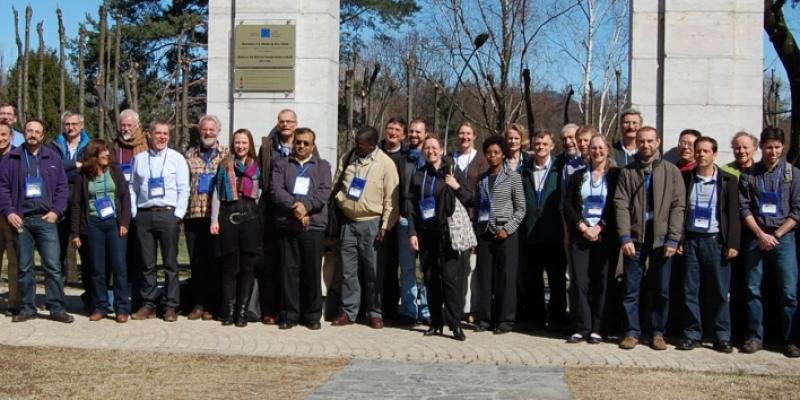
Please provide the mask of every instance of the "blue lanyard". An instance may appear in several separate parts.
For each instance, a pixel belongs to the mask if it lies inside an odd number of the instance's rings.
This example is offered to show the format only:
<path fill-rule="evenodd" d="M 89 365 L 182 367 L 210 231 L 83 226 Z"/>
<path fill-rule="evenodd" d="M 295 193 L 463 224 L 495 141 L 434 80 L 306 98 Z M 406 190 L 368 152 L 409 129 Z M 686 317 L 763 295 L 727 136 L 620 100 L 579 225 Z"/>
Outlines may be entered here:
<path fill-rule="evenodd" d="M 359 178 L 358 175 L 358 173 L 360 162 L 359 160 L 356 160 L 355 165 L 355 169 L 354 178 Z M 369 170 L 367 170 L 367 172 L 364 177 L 363 180 L 367 180 L 366 179 L 369 173 Z"/>
<path fill-rule="evenodd" d="M 105 172 L 103 174 L 103 190 L 104 196 L 102 197 L 107 197 L 107 176 Z M 95 185 L 95 194 L 94 192 L 95 201 L 97 201 L 97 183 L 93 181 L 92 183 Z"/>
<path fill-rule="evenodd" d="M 26 145 L 23 152 L 24 153 L 26 161 L 26 165 L 28 169 L 28 174 L 30 174 L 31 166 L 29 159 L 29 151 Z M 34 176 L 39 176 L 39 164 L 37 159 L 38 157 L 32 154 L 30 154 L 31 158 L 32 156 L 34 161 L 35 171 L 36 171 Z"/>
<path fill-rule="evenodd" d="M 780 183 L 783 176 L 783 172 L 784 164 L 779 161 L 779 168 L 776 175 L 774 183 L 775 188 L 774 192 L 778 193 L 779 198 L 781 194 Z M 757 180 L 757 185 L 760 179 L 762 185 L 763 191 L 767 191 L 767 183 L 765 178 L 766 170 L 765 173 L 760 176 Z"/>
<path fill-rule="evenodd" d="M 595 187 L 592 179 L 593 171 L 592 169 L 589 169 L 589 195 L 593 197 L 593 188 Z M 607 181 L 606 180 L 607 174 L 604 172 L 602 176 L 601 182 L 599 186 L 600 190 L 600 194 L 602 197 L 603 193 L 603 187 L 604 189 L 607 185 Z"/>
<path fill-rule="evenodd" d="M 162 150 L 166 153 L 164 155 L 164 159 L 162 163 L 162 168 L 160 172 L 159 178 L 162 178 L 163 176 L 165 164 L 166 162 L 168 149 L 164 149 L 166 150 Z M 152 178 L 152 169 L 150 159 L 151 161 L 152 156 L 148 150 L 148 167 L 149 177 Z"/>
<path fill-rule="evenodd" d="M 482 185 L 483 193 L 486 195 L 486 199 L 489 205 L 489 209 L 491 210 L 492 204 L 492 198 L 491 194 L 489 190 L 489 177 L 488 175 L 482 179 Z"/>
<path fill-rule="evenodd" d="M 541 180 L 541 187 L 539 188 L 534 187 L 535 194 L 537 202 L 537 206 L 540 206 L 546 182 L 549 176 L 550 171 L 552 167 L 552 155 L 548 160 L 548 165 L 543 176 Z M 536 186 L 535 174 L 534 176 L 534 186 Z"/>
<path fill-rule="evenodd" d="M 201 156 L 204 162 L 206 167 L 205 171 L 207 171 L 212 168 L 212 163 L 213 159 L 217 156 L 217 152 L 216 148 L 212 148 L 206 153 L 206 157 Z"/>
<path fill-rule="evenodd" d="M 299 171 L 298 173 L 298 177 L 300 177 L 304 176 L 306 172 L 310 167 L 312 165 L 309 161 L 309 163 L 307 163 L 303 166 L 301 168 L 299 164 L 296 166 Z"/>
<path fill-rule="evenodd" d="M 424 198 L 425 188 L 425 183 L 427 179 L 428 173 L 429 172 L 425 171 L 421 187 L 420 199 L 422 200 Z M 434 187 L 436 180 L 436 176 L 433 176 L 432 181 L 429 192 L 430 192 L 430 196 L 433 196 L 434 191 Z"/>

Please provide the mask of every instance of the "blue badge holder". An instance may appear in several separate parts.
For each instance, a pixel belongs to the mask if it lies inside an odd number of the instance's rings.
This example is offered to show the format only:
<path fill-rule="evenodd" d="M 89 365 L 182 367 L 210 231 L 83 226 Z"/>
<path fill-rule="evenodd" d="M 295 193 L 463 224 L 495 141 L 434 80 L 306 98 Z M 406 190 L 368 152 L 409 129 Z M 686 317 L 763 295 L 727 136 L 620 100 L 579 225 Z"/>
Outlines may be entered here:
<path fill-rule="evenodd" d="M 348 197 L 353 200 L 358 200 L 362 197 L 366 184 L 366 180 L 362 178 L 354 177 L 348 189 L 347 194 Z"/>
<path fill-rule="evenodd" d="M 148 190 L 149 198 L 161 198 L 165 196 L 165 185 L 163 176 L 156 178 L 150 178 L 148 181 Z"/>
<path fill-rule="evenodd" d="M 436 201 L 434 197 L 426 197 L 419 201 L 419 205 L 421 212 L 423 221 L 429 221 L 436 217 Z"/>
<path fill-rule="evenodd" d="M 203 194 L 207 194 L 212 191 L 215 174 L 211 173 L 201 173 L 199 176 L 198 189 L 198 193 Z"/>
<path fill-rule="evenodd" d="M 693 213 L 692 224 L 694 229 L 705 231 L 707 231 L 711 228 L 712 209 L 708 207 L 698 207 L 693 209 Z"/>
<path fill-rule="evenodd" d="M 127 182 L 130 182 L 132 175 L 133 169 L 132 164 L 122 164 L 121 167 L 124 177 Z"/>
<path fill-rule="evenodd" d="M 604 205 L 604 197 L 600 195 L 589 195 L 585 201 L 587 210 L 586 213 L 588 217 L 601 217 L 603 212 Z"/>
<path fill-rule="evenodd" d="M 25 179 L 25 199 L 38 199 L 42 197 L 43 183 L 43 178 L 40 176 L 27 176 Z"/>
<path fill-rule="evenodd" d="M 777 192 L 769 192 L 765 191 L 761 192 L 760 199 L 760 212 L 762 216 L 773 217 L 778 215 L 779 211 L 779 203 L 780 197 Z"/>
<path fill-rule="evenodd" d="M 95 203 L 95 207 L 97 211 L 99 219 L 104 221 L 109 219 L 115 217 L 115 212 L 113 203 L 109 197 L 102 197 L 96 199 Z"/>

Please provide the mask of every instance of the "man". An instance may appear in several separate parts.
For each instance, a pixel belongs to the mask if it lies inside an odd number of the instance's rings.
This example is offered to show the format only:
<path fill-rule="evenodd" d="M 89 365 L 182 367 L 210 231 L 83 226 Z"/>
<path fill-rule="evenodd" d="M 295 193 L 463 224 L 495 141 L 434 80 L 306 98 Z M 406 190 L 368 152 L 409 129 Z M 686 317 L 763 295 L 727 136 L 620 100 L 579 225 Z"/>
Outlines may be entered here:
<path fill-rule="evenodd" d="M 561 203 L 560 188 L 566 157 L 555 157 L 551 154 L 554 147 L 552 133 L 548 131 L 539 131 L 533 136 L 534 152 L 532 161 L 523 167 L 522 178 L 526 201 L 526 215 L 523 224 L 522 260 L 518 277 L 518 307 L 516 320 L 522 330 L 536 330 L 548 324 L 549 329 L 556 330 L 561 329 L 566 324 L 566 255 L 564 254 L 562 220 L 559 208 Z M 543 276 L 547 272 L 550 299 L 545 311 L 545 288 Z M 568 136 L 575 133 L 570 128 L 564 131 Z M 577 146 L 570 147 L 577 153 Z"/>
<path fill-rule="evenodd" d="M 199 119 L 200 143 L 186 151 L 185 157 L 190 171 L 190 187 L 189 208 L 184 223 L 184 229 L 190 262 L 192 299 L 194 306 L 188 317 L 189 320 L 213 320 L 211 311 L 217 307 L 219 287 L 219 268 L 214 252 L 214 240 L 210 232 L 211 218 L 211 200 L 217 168 L 228 152 L 227 148 L 219 143 L 218 138 L 221 126 L 217 116 L 205 115 Z"/>
<path fill-rule="evenodd" d="M 740 131 L 735 134 L 731 142 L 731 147 L 734 157 L 733 161 L 721 167 L 722 170 L 733 175 L 738 179 L 744 171 L 752 167 L 755 163 L 755 153 L 758 147 L 758 138 L 751 134 L 745 131 Z"/>
<path fill-rule="evenodd" d="M 379 134 L 375 128 L 367 126 L 359 130 L 356 134 L 354 156 L 342 163 L 339 172 L 345 174 L 342 187 L 335 195 L 336 204 L 342 211 L 344 218 L 341 229 L 342 286 L 341 313 L 331 322 L 335 326 L 352 324 L 358 316 L 362 295 L 359 280 L 359 270 L 364 274 L 364 307 L 372 329 L 382 329 L 384 324 L 381 306 L 383 277 L 382 262 L 378 259 L 384 245 L 387 235 L 397 220 L 399 204 L 399 179 L 396 167 L 391 159 L 377 147 Z"/>
<path fill-rule="evenodd" d="M 281 263 L 278 253 L 278 239 L 275 227 L 270 195 L 268 190 L 264 190 L 259 204 L 265 219 L 263 224 L 264 230 L 264 254 L 261 272 L 257 274 L 262 323 L 267 324 L 276 324 L 279 311 L 280 298 L 279 269 Z M 269 188 L 269 181 L 272 165 L 278 160 L 284 159 L 292 154 L 293 138 L 294 132 L 297 127 L 297 115 L 292 109 L 284 109 L 277 114 L 277 124 L 268 136 L 263 138 L 261 144 L 258 155 L 261 164 L 262 178 L 262 188 Z"/>
<path fill-rule="evenodd" d="M 56 223 L 66 210 L 69 193 L 67 178 L 58 155 L 53 150 L 42 145 L 44 137 L 44 123 L 37 119 L 31 119 L 25 125 L 25 144 L 13 150 L 0 162 L 0 209 L 14 233 L 19 264 L 19 287 L 21 294 L 22 308 L 18 314 L 12 317 L 12 322 L 22 322 L 35 318 L 37 313 L 35 302 L 36 290 L 36 281 L 34 267 L 34 249 L 38 247 L 45 275 L 46 305 L 50 312 L 50 318 L 58 322 L 71 323 L 75 319 L 66 312 L 64 300 L 64 284 L 61 267 L 58 260 L 59 250 L 58 230 Z"/>
<path fill-rule="evenodd" d="M 330 164 L 314 154 L 316 134 L 309 128 L 299 128 L 294 132 L 293 155 L 273 164 L 270 190 L 274 209 L 275 222 L 278 227 L 281 264 L 282 299 L 278 329 L 289 329 L 300 323 L 312 330 L 317 330 L 321 328 L 320 320 L 322 315 L 321 268 L 325 231 L 327 220 L 327 203 L 331 189 L 331 172 Z"/>
<path fill-rule="evenodd" d="M 8 103 L 2 103 L 0 106 L 0 122 L 5 123 L 12 127 L 13 134 L 11 144 L 14 147 L 19 147 L 25 142 L 25 138 L 23 134 L 15 129 L 14 126 L 17 122 L 17 111 L 16 107 L 12 104 Z"/>
<path fill-rule="evenodd" d="M 142 256 L 142 286 L 141 290 L 142 306 L 132 315 L 132 319 L 139 320 L 156 317 L 157 283 L 156 248 L 159 244 L 166 277 L 162 300 L 164 308 L 163 320 L 169 322 L 177 321 L 177 308 L 179 304 L 179 268 L 177 260 L 179 225 L 187 210 L 190 190 L 189 171 L 185 158 L 178 152 L 168 148 L 171 132 L 169 123 L 162 121 L 155 121 L 150 124 L 148 135 L 149 151 L 138 154 L 134 159 L 131 184 L 131 193 L 132 215 L 137 226 L 137 234 Z"/>
<path fill-rule="evenodd" d="M 695 160 L 694 142 L 703 135 L 700 132 L 694 129 L 685 129 L 679 133 L 679 141 L 677 147 L 670 150 L 664 155 L 664 159 L 676 165 L 682 173 L 684 172 L 691 171 L 696 167 Z"/>
<path fill-rule="evenodd" d="M 796 344 L 796 322 L 798 270 L 794 231 L 800 219 L 800 170 L 781 159 L 786 135 L 780 128 L 767 127 L 761 134 L 760 143 L 762 159 L 749 170 L 742 173 L 739 184 L 741 215 L 748 230 L 753 233 L 753 237 L 747 238 L 743 246 L 745 268 L 747 272 L 747 311 L 749 324 L 747 338 L 741 349 L 742 353 L 753 353 L 761 350 L 763 341 L 762 278 L 765 261 L 776 271 L 777 285 L 780 296 L 782 337 L 786 345 L 785 355 L 789 357 L 800 357 L 800 349 Z"/>
<path fill-rule="evenodd" d="M 114 141 L 110 144 L 109 148 L 112 159 L 120 165 L 126 180 L 130 183 L 133 169 L 133 163 L 135 156 L 148 150 L 147 136 L 141 130 L 138 112 L 127 108 L 120 113 L 118 133 Z M 141 306 L 140 294 L 141 290 L 141 253 L 135 221 L 131 220 L 127 237 L 127 247 L 126 260 L 128 268 L 128 281 L 131 288 L 131 304 L 134 310 Z"/>
<path fill-rule="evenodd" d="M 640 294 L 642 278 L 646 276 L 649 283 L 647 288 L 655 298 L 650 313 L 652 341 L 650 346 L 656 350 L 666 350 L 664 337 L 669 307 L 669 288 L 671 268 L 671 258 L 675 253 L 683 231 L 685 200 L 685 189 L 680 172 L 675 165 L 662 161 L 659 150 L 661 139 L 655 128 L 646 126 L 639 129 L 636 136 L 638 150 L 634 161 L 623 168 L 620 174 L 614 199 L 618 232 L 624 257 L 625 294 L 623 302 L 627 320 L 627 334 L 620 344 L 621 349 L 631 349 L 636 346 L 642 333 L 639 321 Z"/>
<path fill-rule="evenodd" d="M 683 173 L 686 195 L 686 220 L 681 254 L 685 254 L 685 277 L 682 281 L 685 296 L 682 329 L 684 338 L 675 346 L 681 350 L 691 350 L 699 346 L 702 338 L 702 325 L 700 295 L 701 280 L 704 284 L 706 294 L 711 310 L 707 314 L 713 316 L 713 322 L 715 338 L 713 348 L 719 352 L 731 353 L 731 325 L 728 299 L 731 277 L 731 261 L 738 253 L 740 238 L 740 225 L 738 194 L 738 179 L 715 166 L 718 148 L 716 140 L 709 137 L 701 137 L 694 142 L 696 166 L 694 170 Z"/>
<path fill-rule="evenodd" d="M 0 218 L 0 270 L 2 270 L 2 257 L 4 252 L 8 261 L 7 275 L 8 281 L 8 306 L 6 313 L 9 317 L 19 312 L 20 304 L 20 296 L 18 288 L 18 266 L 16 250 L 16 246 L 11 228 L 5 218 Z M 0 161 L 8 156 L 10 152 L 15 146 L 12 145 L 13 127 L 6 122 L 0 122 Z"/>
<path fill-rule="evenodd" d="M 53 139 L 50 145 L 62 159 L 62 165 L 68 177 L 70 198 L 72 194 L 75 181 L 80 173 L 86 147 L 91 139 L 90 135 L 84 129 L 84 117 L 79 113 L 67 111 L 62 116 L 62 133 Z M 86 312 L 93 310 L 91 288 L 92 288 L 90 258 L 87 245 L 77 249 L 81 260 L 80 274 L 84 292 L 81 296 Z M 68 268 L 68 257 L 70 246 L 70 213 L 66 214 L 58 223 L 58 231 L 60 247 L 60 262 L 62 266 L 62 274 L 66 279 Z"/>
<path fill-rule="evenodd" d="M 640 112 L 633 108 L 628 108 L 622 112 L 620 128 L 621 132 L 621 139 L 612 145 L 613 149 L 613 157 L 618 167 L 622 168 L 630 163 L 633 159 L 638 150 L 636 139 L 637 132 L 643 123 L 642 117 Z"/>

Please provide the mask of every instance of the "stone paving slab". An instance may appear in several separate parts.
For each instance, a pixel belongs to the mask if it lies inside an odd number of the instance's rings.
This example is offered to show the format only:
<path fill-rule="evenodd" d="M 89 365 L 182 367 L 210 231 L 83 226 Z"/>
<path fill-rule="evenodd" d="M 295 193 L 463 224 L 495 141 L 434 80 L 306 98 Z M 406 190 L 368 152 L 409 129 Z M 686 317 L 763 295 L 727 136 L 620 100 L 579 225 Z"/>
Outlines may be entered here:
<path fill-rule="evenodd" d="M 573 399 L 570 390 L 564 379 L 563 368 L 535 368 L 516 366 L 463 365 L 404 363 L 392 361 L 355 360 L 346 368 L 338 373 L 326 384 L 316 389 L 307 399 L 315 400 L 340 399 L 424 399 L 527 399 L 560 400 Z"/>

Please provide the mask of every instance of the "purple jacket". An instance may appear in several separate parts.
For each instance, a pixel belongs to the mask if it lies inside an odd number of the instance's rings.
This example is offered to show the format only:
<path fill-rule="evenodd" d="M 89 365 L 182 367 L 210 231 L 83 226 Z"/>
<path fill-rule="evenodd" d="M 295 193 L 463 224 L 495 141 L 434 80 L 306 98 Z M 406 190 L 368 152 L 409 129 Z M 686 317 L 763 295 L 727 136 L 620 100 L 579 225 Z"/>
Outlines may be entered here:
<path fill-rule="evenodd" d="M 23 164 L 25 160 L 23 154 L 23 145 L 12 150 L 0 163 L 0 211 L 6 217 L 14 212 L 21 217 L 23 216 L 22 205 L 24 198 L 24 181 Z M 43 178 L 47 196 L 54 212 L 61 218 L 67 208 L 69 193 L 67 177 L 59 156 L 56 152 L 46 146 L 41 146 L 39 150 L 39 167 L 40 173 Z"/>
<path fill-rule="evenodd" d="M 279 228 L 295 232 L 299 232 L 303 230 L 302 224 L 294 218 L 292 206 L 295 202 L 301 201 L 311 216 L 309 229 L 322 230 L 327 226 L 327 203 L 331 190 L 331 168 L 329 163 L 313 154 L 311 160 L 306 164 L 308 168 L 304 175 L 310 178 L 309 196 L 297 196 L 292 194 L 294 187 L 295 180 L 299 172 L 299 165 L 293 156 L 278 160 L 272 164 L 272 168 L 269 188 L 274 208 L 274 216 L 276 224 Z"/>

